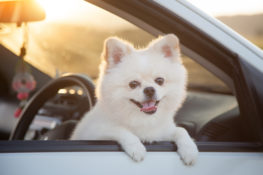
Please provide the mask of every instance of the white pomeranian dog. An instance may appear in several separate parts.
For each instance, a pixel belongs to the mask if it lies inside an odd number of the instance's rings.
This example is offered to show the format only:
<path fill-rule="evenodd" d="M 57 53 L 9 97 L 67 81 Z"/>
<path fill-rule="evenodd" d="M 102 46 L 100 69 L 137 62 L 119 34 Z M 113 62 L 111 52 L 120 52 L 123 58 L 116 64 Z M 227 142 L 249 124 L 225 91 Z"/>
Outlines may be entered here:
<path fill-rule="evenodd" d="M 179 155 L 186 165 L 192 165 L 196 160 L 198 155 L 198 151 L 197 147 L 184 128 L 177 127 L 174 121 L 175 114 L 182 104 L 186 96 L 187 71 L 183 65 L 180 56 L 179 40 L 174 34 L 169 34 L 152 41 L 147 48 L 138 50 L 134 48 L 131 44 L 118 38 L 114 37 L 108 38 L 105 42 L 104 51 L 102 55 L 102 62 L 100 66 L 100 75 L 96 92 L 98 100 L 94 108 L 86 114 L 77 126 L 72 135 L 71 140 L 114 140 L 118 142 L 126 153 L 135 161 L 142 161 L 146 154 L 146 150 L 142 142 L 165 141 L 172 141 L 176 143 Z"/>

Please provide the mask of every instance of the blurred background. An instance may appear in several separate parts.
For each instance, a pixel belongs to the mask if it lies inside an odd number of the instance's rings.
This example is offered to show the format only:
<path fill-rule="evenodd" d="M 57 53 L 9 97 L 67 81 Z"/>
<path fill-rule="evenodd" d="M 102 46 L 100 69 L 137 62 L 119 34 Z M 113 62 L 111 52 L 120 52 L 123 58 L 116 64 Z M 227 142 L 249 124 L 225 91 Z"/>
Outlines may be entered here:
<path fill-rule="evenodd" d="M 215 17 L 239 33 L 262 49 L 263 49 L 263 0 L 241 0 L 243 1 L 237 0 L 212 0 L 214 1 L 206 0 L 187 0 L 210 15 Z"/>
<path fill-rule="evenodd" d="M 87 74 L 95 80 L 98 75 L 98 66 L 100 62 L 100 57 L 103 47 L 103 43 L 106 38 L 110 36 L 118 36 L 131 42 L 138 48 L 146 46 L 154 37 L 150 34 L 144 31 L 130 23 L 110 13 L 88 3 L 82 0 L 36 0 L 45 11 L 46 15 L 45 20 L 38 22 L 33 22 L 28 25 L 29 42 L 28 43 L 28 53 L 25 60 L 50 76 L 55 77 L 67 72 L 74 72 Z M 263 49 L 263 0 L 257 0 L 190 0 L 188 1 L 204 11 L 227 25 L 262 49 Z M 189 73 L 189 88 L 204 88 L 225 93 L 230 93 L 228 87 L 216 77 L 204 69 L 198 64 L 184 56 L 184 61 Z M 23 34 L 21 28 L 12 23 L 0 23 L 0 43 L 18 55 L 21 46 L 23 42 Z"/>

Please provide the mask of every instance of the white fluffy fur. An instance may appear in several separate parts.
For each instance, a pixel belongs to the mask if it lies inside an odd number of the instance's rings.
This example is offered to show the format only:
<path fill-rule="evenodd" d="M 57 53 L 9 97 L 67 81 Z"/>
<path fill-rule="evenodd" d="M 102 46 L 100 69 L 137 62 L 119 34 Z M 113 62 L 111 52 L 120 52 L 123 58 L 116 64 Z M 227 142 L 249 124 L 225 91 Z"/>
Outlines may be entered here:
<path fill-rule="evenodd" d="M 182 64 L 180 57 L 179 40 L 175 35 L 170 34 L 159 38 L 150 43 L 146 49 L 140 50 L 136 50 L 131 44 L 114 37 L 106 40 L 104 48 L 103 59 L 100 68 L 100 75 L 96 91 L 98 99 L 97 103 L 93 109 L 84 116 L 77 126 L 72 136 L 71 140 L 113 140 L 117 141 L 131 158 L 136 161 L 140 161 L 144 159 L 146 152 L 145 148 L 141 141 L 145 142 L 162 141 L 172 141 L 176 143 L 178 147 L 178 152 L 185 164 L 190 165 L 194 163 L 197 158 L 198 150 L 195 144 L 190 137 L 185 129 L 176 126 L 174 122 L 174 115 L 182 104 L 186 96 L 186 91 L 187 73 L 185 68 Z M 134 104 L 129 100 L 132 99 L 141 102 L 146 99 L 142 91 L 146 87 L 155 87 L 157 100 L 160 100 L 156 113 L 150 115 L 143 112 Z M 129 82 L 134 80 L 139 81 L 142 85 L 134 89 L 129 88 Z M 153 80 L 158 77 L 163 77 L 165 81 L 162 86 L 158 85 Z"/>

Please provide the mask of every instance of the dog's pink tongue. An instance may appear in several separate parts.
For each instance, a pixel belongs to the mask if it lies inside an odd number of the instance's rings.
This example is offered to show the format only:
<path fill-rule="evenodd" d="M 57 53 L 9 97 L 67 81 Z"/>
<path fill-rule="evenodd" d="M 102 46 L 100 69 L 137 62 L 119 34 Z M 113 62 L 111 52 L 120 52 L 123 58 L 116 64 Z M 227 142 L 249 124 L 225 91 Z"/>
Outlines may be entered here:
<path fill-rule="evenodd" d="M 141 111 L 149 112 L 152 111 L 156 110 L 158 108 L 154 105 L 156 104 L 155 101 L 148 101 L 150 102 L 146 102 L 142 104 L 143 108 L 142 106 Z"/>

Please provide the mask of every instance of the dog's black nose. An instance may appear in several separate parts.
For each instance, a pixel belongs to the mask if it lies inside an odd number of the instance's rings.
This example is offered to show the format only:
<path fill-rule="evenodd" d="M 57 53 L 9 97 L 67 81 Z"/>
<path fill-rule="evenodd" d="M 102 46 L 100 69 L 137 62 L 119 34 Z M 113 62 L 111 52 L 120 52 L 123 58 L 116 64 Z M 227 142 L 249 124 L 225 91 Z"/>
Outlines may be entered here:
<path fill-rule="evenodd" d="M 152 87 L 146 87 L 143 92 L 144 92 L 144 93 L 148 98 L 152 98 L 153 97 L 155 93 L 155 89 Z"/>

